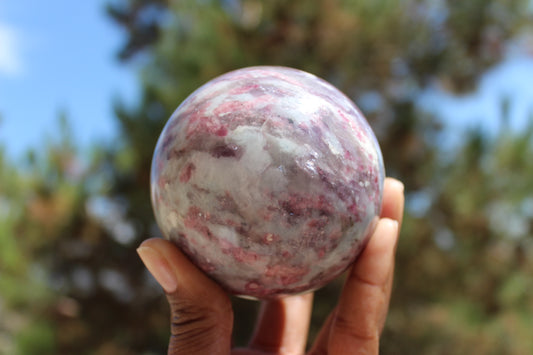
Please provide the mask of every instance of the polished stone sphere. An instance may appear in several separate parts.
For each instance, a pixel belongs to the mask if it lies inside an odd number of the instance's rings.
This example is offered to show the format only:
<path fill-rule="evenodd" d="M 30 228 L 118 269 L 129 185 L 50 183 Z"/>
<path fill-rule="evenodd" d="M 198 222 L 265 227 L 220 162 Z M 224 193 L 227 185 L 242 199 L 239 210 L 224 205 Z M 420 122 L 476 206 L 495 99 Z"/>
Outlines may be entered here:
<path fill-rule="evenodd" d="M 289 68 L 264 66 L 246 68 L 230 72 L 214 79 L 196 90 L 178 107 L 165 126 L 156 146 L 151 169 L 151 196 L 157 222 L 164 236 L 172 241 L 201 269 L 227 290 L 237 295 L 263 299 L 274 298 L 316 289 L 326 284 L 348 268 L 361 251 L 375 227 L 381 208 L 384 177 L 383 161 L 378 143 L 366 120 L 352 101 L 330 84 L 309 73 Z"/>

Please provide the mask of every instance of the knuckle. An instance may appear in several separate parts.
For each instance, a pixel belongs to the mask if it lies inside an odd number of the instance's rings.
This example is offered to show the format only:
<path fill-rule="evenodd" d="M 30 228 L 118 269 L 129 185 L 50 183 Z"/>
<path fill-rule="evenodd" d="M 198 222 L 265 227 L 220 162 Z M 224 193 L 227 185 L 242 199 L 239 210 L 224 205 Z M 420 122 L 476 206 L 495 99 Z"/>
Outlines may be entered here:
<path fill-rule="evenodd" d="M 349 276 L 349 280 L 355 283 L 357 283 L 373 289 L 379 290 L 379 291 L 383 292 L 386 282 L 388 279 L 388 275 L 382 280 L 377 281 L 355 272 L 352 272 Z"/>
<path fill-rule="evenodd" d="M 379 332 L 376 327 L 370 327 L 364 326 L 360 324 L 355 323 L 347 316 L 342 314 L 338 314 L 335 321 L 335 327 L 337 332 L 346 336 L 350 338 L 366 342 L 375 341 L 379 341 Z"/>
<path fill-rule="evenodd" d="M 180 344 L 180 347 L 187 347 L 191 346 L 195 348 L 202 345 L 207 337 L 215 332 L 217 328 L 217 321 L 215 313 L 212 309 L 181 300 L 170 300 L 171 314 L 171 343 Z"/>

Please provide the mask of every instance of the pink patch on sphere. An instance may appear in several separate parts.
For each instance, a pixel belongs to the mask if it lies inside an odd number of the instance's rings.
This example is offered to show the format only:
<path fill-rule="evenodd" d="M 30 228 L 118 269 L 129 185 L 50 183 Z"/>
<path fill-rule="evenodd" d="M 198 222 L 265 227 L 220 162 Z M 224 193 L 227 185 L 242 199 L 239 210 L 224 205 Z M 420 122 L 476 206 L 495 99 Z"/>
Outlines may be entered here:
<path fill-rule="evenodd" d="M 230 292 L 238 295 L 263 299 L 274 298 L 316 289 L 323 286 L 344 271 L 357 257 L 374 229 L 381 209 L 384 175 L 383 159 L 376 138 L 364 117 L 351 100 L 330 84 L 308 73 L 290 68 L 265 66 L 240 69 L 221 76 L 207 83 L 190 95 L 171 116 L 160 137 L 155 150 L 151 174 L 151 193 L 156 219 L 164 235 L 178 245 L 194 263 Z"/>

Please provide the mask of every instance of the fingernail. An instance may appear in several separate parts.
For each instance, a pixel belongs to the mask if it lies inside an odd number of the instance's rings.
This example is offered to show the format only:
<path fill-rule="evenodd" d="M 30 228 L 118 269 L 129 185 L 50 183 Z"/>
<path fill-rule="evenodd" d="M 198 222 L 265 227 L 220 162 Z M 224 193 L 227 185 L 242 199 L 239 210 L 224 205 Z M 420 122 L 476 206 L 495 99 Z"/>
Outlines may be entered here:
<path fill-rule="evenodd" d="M 404 192 L 405 188 L 403 183 L 401 181 L 394 178 L 391 178 L 391 183 L 396 186 L 396 188 Z"/>
<path fill-rule="evenodd" d="M 176 291 L 178 285 L 177 280 L 166 259 L 158 252 L 152 248 L 144 246 L 142 246 L 137 249 L 137 252 L 146 267 L 161 286 L 165 292 L 170 293 Z"/>
<path fill-rule="evenodd" d="M 400 232 L 399 229 L 399 222 L 396 220 L 390 219 L 391 229 L 392 229 L 391 232 L 395 237 L 395 251 L 398 241 Z"/>
<path fill-rule="evenodd" d="M 399 222 L 396 220 L 389 218 L 385 217 L 380 220 L 380 223 L 383 223 L 386 228 L 389 229 L 391 233 L 398 234 L 399 230 Z"/>
<path fill-rule="evenodd" d="M 390 222 L 391 220 L 391 225 L 392 227 L 395 231 L 397 234 L 399 231 L 399 222 L 397 220 L 391 219 Z"/>

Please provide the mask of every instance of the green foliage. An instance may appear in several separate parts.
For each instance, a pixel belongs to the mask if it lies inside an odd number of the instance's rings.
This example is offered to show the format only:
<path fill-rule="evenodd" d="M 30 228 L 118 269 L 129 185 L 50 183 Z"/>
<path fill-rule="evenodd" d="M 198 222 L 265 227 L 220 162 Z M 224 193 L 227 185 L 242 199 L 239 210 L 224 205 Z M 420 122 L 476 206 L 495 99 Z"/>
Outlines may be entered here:
<path fill-rule="evenodd" d="M 189 93 L 215 76 L 239 67 L 264 64 L 290 66 L 310 71 L 332 82 L 356 101 L 374 127 L 384 154 L 388 174 L 400 178 L 407 187 L 407 210 L 397 257 L 396 281 L 390 312 L 382 341 L 382 354 L 500 354 L 525 354 L 533 352 L 530 331 L 533 327 L 532 275 L 533 269 L 533 164 L 533 125 L 518 133 L 506 127 L 493 139 L 474 129 L 454 151 L 440 149 L 440 121 L 418 109 L 415 102 L 420 92 L 433 82 L 458 93 L 474 88 L 482 72 L 501 59 L 506 41 L 519 32 L 527 22 L 526 0 L 425 1 L 421 0 L 330 0 L 214 1 L 120 0 L 107 6 L 109 15 L 126 31 L 119 58 L 138 65 L 142 97 L 134 106 L 115 99 L 116 115 L 121 137 L 117 143 L 96 147 L 88 155 L 82 155 L 71 140 L 67 116 L 60 118 L 58 140 L 50 141 L 41 151 L 30 153 L 23 166 L 16 167 L 0 155 L 0 353 L 111 354 L 164 353 L 168 336 L 168 305 L 136 256 L 135 248 L 143 238 L 160 235 L 153 219 L 148 192 L 151 157 L 158 136 L 171 113 Z M 312 336 L 335 303 L 342 279 L 317 292 L 311 330 Z M 237 345 L 245 342 L 255 318 L 256 303 L 235 299 Z M 502 98 L 502 121 L 506 123 L 512 98 Z"/>
<path fill-rule="evenodd" d="M 432 185 L 431 207 L 421 216 L 408 215 L 402 238 L 409 238 L 399 245 L 397 282 L 403 284 L 396 288 L 392 303 L 390 328 L 384 338 L 384 345 L 403 343 L 402 329 L 411 328 L 410 340 L 418 344 L 429 343 L 422 348 L 445 354 L 447 349 L 455 349 L 454 353 L 471 353 L 487 354 L 498 353 L 515 354 L 530 353 L 533 348 L 526 331 L 533 309 L 529 295 L 533 291 L 529 276 L 533 269 L 530 257 L 533 253 L 531 199 L 531 179 L 533 172 L 526 158 L 533 153 L 533 133 L 529 130 L 522 132 L 501 132 L 500 136 L 492 140 L 474 131 L 454 156 L 454 160 L 443 166 L 443 174 L 433 178 L 440 183 Z"/>
<path fill-rule="evenodd" d="M 54 336 L 55 338 L 54 330 L 49 323 L 41 322 L 37 322 L 29 325 L 16 336 L 17 348 L 16 353 L 22 355 L 49 355 L 56 354 Z"/>

